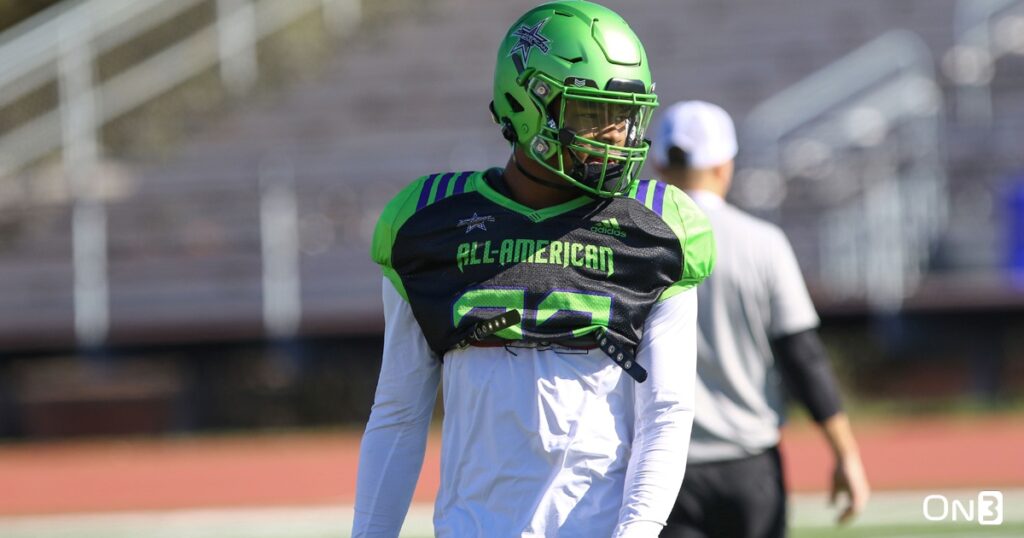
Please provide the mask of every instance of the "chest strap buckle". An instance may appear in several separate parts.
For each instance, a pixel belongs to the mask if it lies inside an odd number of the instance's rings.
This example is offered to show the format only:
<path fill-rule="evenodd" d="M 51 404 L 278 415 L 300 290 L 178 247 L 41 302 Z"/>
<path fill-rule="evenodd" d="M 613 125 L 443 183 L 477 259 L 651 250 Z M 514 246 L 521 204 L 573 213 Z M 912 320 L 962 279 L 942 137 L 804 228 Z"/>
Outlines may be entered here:
<path fill-rule="evenodd" d="M 508 328 L 517 324 L 521 321 L 521 315 L 518 310 L 512 309 L 496 316 L 476 323 L 469 329 L 469 334 L 454 345 L 454 349 L 463 349 L 475 342 L 481 341 L 485 338 L 501 330 Z"/>
<path fill-rule="evenodd" d="M 599 348 L 631 377 L 638 383 L 644 382 L 648 376 L 648 372 L 640 365 L 636 361 L 635 356 L 628 345 L 619 338 L 609 332 L 602 327 L 596 334 L 596 341 Z"/>

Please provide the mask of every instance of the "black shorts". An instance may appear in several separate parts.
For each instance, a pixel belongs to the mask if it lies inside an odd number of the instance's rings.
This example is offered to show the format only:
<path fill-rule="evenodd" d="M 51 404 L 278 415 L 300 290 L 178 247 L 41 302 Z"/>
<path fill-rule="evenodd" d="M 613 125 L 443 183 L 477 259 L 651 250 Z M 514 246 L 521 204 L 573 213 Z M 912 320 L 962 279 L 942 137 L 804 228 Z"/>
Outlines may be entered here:
<path fill-rule="evenodd" d="M 727 461 L 688 465 L 681 491 L 660 537 L 665 538 L 773 538 L 784 537 L 786 533 L 786 493 L 778 448 L 773 448 L 755 456 Z"/>

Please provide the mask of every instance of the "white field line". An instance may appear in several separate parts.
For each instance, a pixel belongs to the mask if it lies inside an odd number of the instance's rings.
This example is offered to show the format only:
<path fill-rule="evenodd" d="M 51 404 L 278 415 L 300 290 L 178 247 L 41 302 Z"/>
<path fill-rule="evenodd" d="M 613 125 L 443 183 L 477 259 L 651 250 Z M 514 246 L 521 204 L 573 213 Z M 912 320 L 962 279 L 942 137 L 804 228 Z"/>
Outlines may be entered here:
<path fill-rule="evenodd" d="M 352 507 L 348 505 L 323 506 L 230 508 L 216 509 L 190 509 L 84 514 L 71 514 L 0 517 L 0 536 L 7 538 L 340 538 L 348 537 L 352 522 Z M 927 495 L 942 494 L 951 499 L 968 500 L 977 498 L 978 490 L 923 490 L 919 491 L 878 492 L 873 495 L 866 511 L 857 519 L 856 526 L 928 524 L 922 514 L 922 503 Z M 791 498 L 790 522 L 792 526 L 803 528 L 831 527 L 838 509 L 828 507 L 826 493 L 795 494 Z M 432 505 L 419 504 L 412 507 L 403 528 L 402 537 L 425 538 L 432 536 Z M 1024 523 L 1024 489 L 1004 489 L 1004 523 Z"/>

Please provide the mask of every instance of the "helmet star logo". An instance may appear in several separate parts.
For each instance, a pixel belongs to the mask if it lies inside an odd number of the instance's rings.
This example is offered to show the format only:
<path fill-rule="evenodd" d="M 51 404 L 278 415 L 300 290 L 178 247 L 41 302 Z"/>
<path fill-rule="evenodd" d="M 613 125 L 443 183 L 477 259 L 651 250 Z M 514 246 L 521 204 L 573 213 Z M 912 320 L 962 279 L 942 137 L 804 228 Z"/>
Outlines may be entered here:
<path fill-rule="evenodd" d="M 539 32 L 549 19 L 544 19 L 533 25 L 522 24 L 511 34 L 519 39 L 509 52 L 509 57 L 518 52 L 521 54 L 524 64 L 528 61 L 528 57 L 533 47 L 538 48 L 542 53 L 547 54 L 550 49 L 550 40 Z"/>
<path fill-rule="evenodd" d="M 472 217 L 458 220 L 457 228 L 458 227 L 466 226 L 466 234 L 475 229 L 479 229 L 485 231 L 487 230 L 486 225 L 487 222 L 495 222 L 496 219 L 492 215 L 479 216 L 475 211 Z"/>

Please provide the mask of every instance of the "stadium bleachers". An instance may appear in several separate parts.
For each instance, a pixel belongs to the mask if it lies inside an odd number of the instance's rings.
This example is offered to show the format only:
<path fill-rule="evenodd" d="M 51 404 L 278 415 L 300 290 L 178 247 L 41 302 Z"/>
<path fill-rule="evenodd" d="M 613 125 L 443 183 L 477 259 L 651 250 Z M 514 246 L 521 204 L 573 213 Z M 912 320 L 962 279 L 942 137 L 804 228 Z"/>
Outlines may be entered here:
<path fill-rule="evenodd" d="M 113 147 L 106 156 L 130 174 L 130 189 L 107 203 L 112 339 L 149 342 L 161 333 L 182 340 L 208 340 L 230 335 L 259 336 L 262 324 L 259 219 L 260 169 L 269 160 L 286 158 L 293 168 L 300 220 L 303 329 L 310 332 L 359 333 L 380 329 L 379 274 L 367 255 L 373 224 L 384 202 L 417 175 L 449 169 L 463 170 L 503 164 L 508 151 L 487 114 L 496 44 L 510 22 L 535 1 L 474 2 L 470 0 L 438 0 L 375 20 L 338 44 L 336 54 L 322 74 L 290 86 L 285 94 L 249 98 L 206 120 L 166 159 L 120 158 Z M 938 59 L 953 43 L 954 0 L 912 0 L 719 2 L 654 0 L 605 2 L 621 12 L 646 43 L 663 104 L 688 97 L 717 101 L 740 119 L 763 100 L 891 28 L 908 28 L 921 36 Z M 54 203 L 24 207 L 0 237 L 0 345 L 33 346 L 71 339 L 72 274 L 69 205 Z M 967 203 L 962 191 L 985 197 L 1007 170 L 1024 168 L 1020 139 L 1024 139 L 1024 69 L 1018 57 L 1002 60 L 993 83 L 995 122 L 984 132 L 951 121 L 945 132 L 953 203 Z M 944 263 L 954 271 L 973 259 L 998 264 L 997 252 L 981 252 L 969 236 L 996 226 L 995 218 L 958 221 L 953 207 L 951 227 L 958 229 L 943 241 Z M 815 215 L 794 214 L 784 222 L 809 270 L 818 264 L 805 232 L 816 226 Z M 790 205 L 800 206 L 798 188 Z"/>

